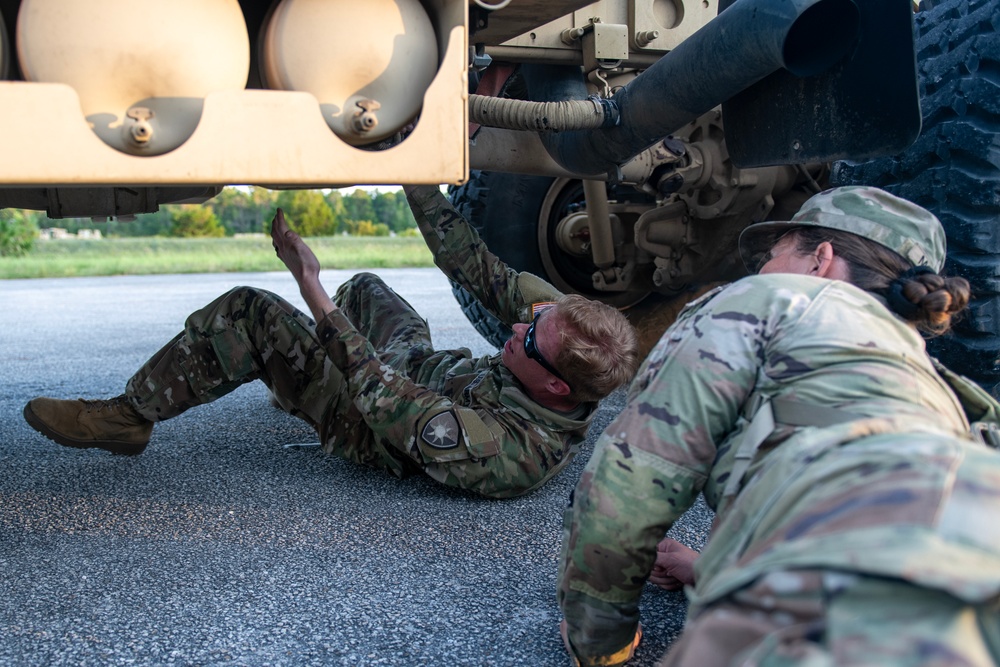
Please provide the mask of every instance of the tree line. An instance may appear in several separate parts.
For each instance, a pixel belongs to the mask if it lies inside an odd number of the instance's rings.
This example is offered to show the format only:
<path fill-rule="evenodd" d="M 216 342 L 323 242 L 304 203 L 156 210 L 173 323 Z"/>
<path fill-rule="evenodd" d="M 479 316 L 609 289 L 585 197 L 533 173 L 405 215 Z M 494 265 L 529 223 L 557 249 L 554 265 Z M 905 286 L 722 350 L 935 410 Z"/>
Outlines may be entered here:
<path fill-rule="evenodd" d="M 97 222 L 87 218 L 50 220 L 42 212 L 2 210 L 0 216 L 0 254 L 22 254 L 30 249 L 32 239 L 42 227 L 60 227 L 74 234 L 83 229 L 97 229 L 105 236 L 117 237 L 134 236 L 211 237 L 267 232 L 276 208 L 282 208 L 291 227 L 302 236 L 324 236 L 342 234 L 369 236 L 387 236 L 393 234 L 416 234 L 416 224 L 402 191 L 386 192 L 357 189 L 346 195 L 337 190 L 271 190 L 255 186 L 247 188 L 228 187 L 210 201 L 199 204 L 161 206 L 157 212 L 137 215 L 134 220 Z"/>

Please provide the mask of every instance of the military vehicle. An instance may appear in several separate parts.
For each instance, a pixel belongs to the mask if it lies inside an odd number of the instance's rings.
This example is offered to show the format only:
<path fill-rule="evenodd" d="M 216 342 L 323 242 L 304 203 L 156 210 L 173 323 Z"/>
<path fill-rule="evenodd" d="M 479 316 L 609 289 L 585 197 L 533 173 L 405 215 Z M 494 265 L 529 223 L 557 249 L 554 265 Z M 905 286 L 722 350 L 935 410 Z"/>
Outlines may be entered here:
<path fill-rule="evenodd" d="M 121 0 L 0 0 L 0 206 L 45 210 L 50 217 L 130 217 L 168 203 L 203 201 L 230 183 L 279 188 L 311 188 L 361 184 L 449 183 L 453 200 L 473 220 L 492 249 L 518 269 L 535 271 L 566 291 L 581 292 L 645 315 L 666 297 L 684 298 L 697 287 L 744 274 L 735 247 L 739 231 L 751 222 L 788 216 L 811 194 L 833 184 L 860 182 L 885 186 L 936 211 L 946 224 L 953 247 L 948 268 L 970 278 L 979 294 L 971 317 L 937 349 L 946 362 L 992 388 L 1000 379 L 996 216 L 1000 209 L 997 93 L 999 0 L 950 0 L 916 8 L 907 0 L 365 0 L 187 0 L 138 4 Z M 465 312 L 487 338 L 498 343 L 507 333 L 458 291 Z"/>

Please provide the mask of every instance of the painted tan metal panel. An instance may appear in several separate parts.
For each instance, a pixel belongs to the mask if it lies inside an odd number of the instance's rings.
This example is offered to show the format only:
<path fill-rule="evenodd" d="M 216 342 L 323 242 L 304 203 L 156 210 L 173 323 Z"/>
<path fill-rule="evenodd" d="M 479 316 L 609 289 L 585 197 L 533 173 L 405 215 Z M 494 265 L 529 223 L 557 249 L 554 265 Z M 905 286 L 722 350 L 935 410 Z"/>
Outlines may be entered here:
<path fill-rule="evenodd" d="M 593 0 L 512 0 L 509 5 L 498 11 L 491 13 L 488 18 L 488 25 L 485 29 L 477 31 L 472 37 L 472 42 L 490 45 L 497 45 L 540 26 L 591 4 Z"/>
<path fill-rule="evenodd" d="M 0 186 L 13 186 L 198 185 L 246 184 L 317 187 L 348 184 L 462 183 L 468 175 L 467 58 L 466 5 L 452 2 L 437 18 L 446 29 L 441 67 L 427 91 L 421 117 L 415 130 L 404 142 L 386 151 L 364 151 L 346 144 L 332 133 L 321 115 L 319 101 L 309 93 L 262 90 L 219 91 L 206 96 L 201 120 L 189 139 L 173 151 L 157 156 L 136 157 L 111 149 L 96 136 L 84 118 L 76 91 L 64 84 L 0 82 L 0 148 L 5 158 L 0 164 Z"/>
<path fill-rule="evenodd" d="M 604 23 L 628 25 L 630 47 L 633 57 L 648 54 L 655 58 L 674 48 L 693 34 L 718 14 L 718 0 L 629 0 L 625 2 L 614 0 L 602 0 L 587 5 L 548 23 L 537 22 L 531 29 L 505 40 L 502 49 L 490 52 L 502 53 L 506 57 L 512 57 L 511 47 L 522 48 L 525 54 L 511 58 L 517 61 L 554 59 L 562 60 L 556 52 L 579 52 L 579 46 L 566 44 L 561 37 L 564 30 L 587 26 L 593 17 Z"/>

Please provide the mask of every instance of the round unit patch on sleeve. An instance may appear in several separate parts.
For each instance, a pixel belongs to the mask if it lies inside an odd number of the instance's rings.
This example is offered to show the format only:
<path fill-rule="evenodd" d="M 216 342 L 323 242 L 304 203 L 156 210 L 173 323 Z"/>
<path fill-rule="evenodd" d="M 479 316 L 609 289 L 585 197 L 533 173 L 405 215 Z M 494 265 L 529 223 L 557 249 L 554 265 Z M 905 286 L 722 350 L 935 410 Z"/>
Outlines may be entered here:
<path fill-rule="evenodd" d="M 430 446 L 436 449 L 446 450 L 455 448 L 459 443 L 460 429 L 457 419 L 452 411 L 440 413 L 427 422 L 421 433 L 421 438 Z"/>

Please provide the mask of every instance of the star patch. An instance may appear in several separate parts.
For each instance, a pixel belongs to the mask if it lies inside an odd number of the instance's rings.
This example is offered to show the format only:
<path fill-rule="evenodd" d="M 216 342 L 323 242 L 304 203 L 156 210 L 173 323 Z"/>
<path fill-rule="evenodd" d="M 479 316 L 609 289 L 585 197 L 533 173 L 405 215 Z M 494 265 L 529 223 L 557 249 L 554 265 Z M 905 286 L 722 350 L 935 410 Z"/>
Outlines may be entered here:
<path fill-rule="evenodd" d="M 438 414 L 427 423 L 421 433 L 421 437 L 427 444 L 436 449 L 445 450 L 455 448 L 459 441 L 459 423 L 451 411 Z"/>

